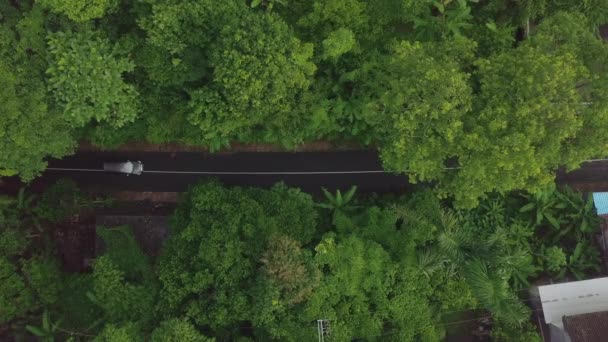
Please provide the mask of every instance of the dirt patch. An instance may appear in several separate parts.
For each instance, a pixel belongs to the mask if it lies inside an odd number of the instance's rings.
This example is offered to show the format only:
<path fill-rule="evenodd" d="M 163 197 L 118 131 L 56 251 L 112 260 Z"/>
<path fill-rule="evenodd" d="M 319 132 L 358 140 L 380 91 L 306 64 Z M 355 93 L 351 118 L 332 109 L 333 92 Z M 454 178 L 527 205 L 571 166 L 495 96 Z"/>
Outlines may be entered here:
<path fill-rule="evenodd" d="M 602 24 L 604 25 L 600 25 L 599 29 L 600 35 L 601 36 L 603 40 L 608 41 L 608 24 Z"/>
<path fill-rule="evenodd" d="M 176 192 L 145 192 L 125 191 L 115 192 L 116 193 L 109 194 L 112 198 L 119 201 L 132 202 L 136 202 L 147 201 L 153 203 L 156 205 L 160 203 L 177 203 L 180 193 Z"/>
<path fill-rule="evenodd" d="M 87 271 L 90 265 L 90 260 L 95 257 L 95 221 L 94 216 L 83 217 L 76 215 L 69 220 L 57 225 L 53 232 L 53 238 L 59 259 L 60 258 L 64 271 L 69 272 L 82 272 Z"/>
<path fill-rule="evenodd" d="M 169 221 L 167 216 L 137 216 L 115 215 L 101 215 L 97 217 L 97 225 L 108 228 L 122 226 L 129 226 L 134 234 L 135 238 L 146 254 L 152 257 L 158 256 L 163 244 L 169 233 Z M 99 238 L 96 241 L 96 250 L 98 254 L 101 254 L 104 248 L 103 240 Z"/>

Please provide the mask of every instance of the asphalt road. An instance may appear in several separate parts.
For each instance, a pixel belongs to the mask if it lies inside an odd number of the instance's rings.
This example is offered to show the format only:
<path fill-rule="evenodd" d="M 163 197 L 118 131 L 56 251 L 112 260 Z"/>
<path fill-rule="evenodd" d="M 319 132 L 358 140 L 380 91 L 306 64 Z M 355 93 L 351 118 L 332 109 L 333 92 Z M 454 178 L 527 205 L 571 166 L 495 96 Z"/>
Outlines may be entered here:
<path fill-rule="evenodd" d="M 71 178 L 83 188 L 102 191 L 138 191 L 181 192 L 200 181 L 214 177 L 229 185 L 269 187 L 281 181 L 310 193 L 319 193 L 322 186 L 330 190 L 349 188 L 356 184 L 361 192 L 404 192 L 412 188 L 406 176 L 391 174 L 383 171 L 376 152 L 370 151 L 352 151 L 346 152 L 252 153 L 212 154 L 200 152 L 180 152 L 176 153 L 160 152 L 86 152 L 56 160 L 49 161 L 49 168 L 38 181 L 48 184 L 59 178 Z M 557 176 L 557 183 L 567 184 L 586 191 L 608 191 L 608 161 L 586 162 L 581 169 L 568 173 L 560 171 Z M 141 160 L 144 165 L 144 173 L 139 176 L 102 172 L 104 162 L 118 162 L 127 160 Z"/>
<path fill-rule="evenodd" d="M 214 177 L 229 185 L 254 186 L 268 187 L 282 181 L 290 186 L 298 187 L 307 192 L 316 193 L 323 187 L 331 190 L 348 188 L 356 184 L 361 192 L 402 192 L 411 188 L 406 176 L 399 176 L 384 172 L 376 153 L 371 151 L 354 151 L 330 153 L 317 152 L 295 153 L 252 153 L 210 154 L 198 152 L 160 153 L 154 152 L 142 153 L 120 152 L 94 152 L 82 153 L 59 160 L 49 160 L 49 168 L 43 175 L 42 179 L 47 183 L 59 178 L 70 178 L 77 182 L 81 187 L 93 190 L 146 191 L 179 192 L 200 181 Z M 104 162 L 118 162 L 127 160 L 140 160 L 144 165 L 144 174 L 137 176 L 102 172 Z"/>

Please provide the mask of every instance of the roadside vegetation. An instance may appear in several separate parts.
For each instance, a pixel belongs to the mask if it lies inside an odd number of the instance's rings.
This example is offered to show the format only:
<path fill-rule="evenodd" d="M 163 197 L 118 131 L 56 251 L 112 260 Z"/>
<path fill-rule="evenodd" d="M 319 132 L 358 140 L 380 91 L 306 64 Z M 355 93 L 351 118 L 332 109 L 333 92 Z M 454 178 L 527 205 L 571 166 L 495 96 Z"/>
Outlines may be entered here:
<path fill-rule="evenodd" d="M 223 0 L 13 0 L 0 3 L 0 78 L 3 113 L 0 122 L 0 175 L 18 175 L 27 182 L 44 170 L 46 157 L 60 157 L 74 152 L 78 141 L 87 140 L 106 148 L 133 141 L 180 142 L 216 150 L 234 143 L 271 143 L 288 149 L 309 141 L 324 140 L 378 149 L 386 170 L 409 173 L 412 182 L 432 181 L 439 196 L 453 196 L 460 207 L 475 207 L 484 194 L 516 190 L 539 191 L 552 182 L 557 167 L 577 168 L 583 160 L 608 154 L 608 83 L 605 69 L 608 47 L 600 38 L 598 27 L 608 21 L 608 6 L 604 0 L 521 1 L 511 0 Z"/>
<path fill-rule="evenodd" d="M 21 191 L 18 197 L 1 197 L 0 212 L 0 333 L 15 337 L 38 336 L 41 340 L 106 341 L 309 341 L 317 339 L 316 320 L 328 319 L 333 341 L 437 341 L 463 322 L 475 325 L 484 316 L 492 320 L 491 334 L 496 341 L 541 341 L 532 323 L 529 303 L 535 295 L 528 290 L 532 284 L 588 278 L 601 274 L 601 263 L 596 239 L 599 223 L 591 200 L 572 190 L 548 190 L 533 196 L 523 192 L 491 196 L 473 210 L 456 209 L 451 201 L 440 201 L 430 190 L 403 196 L 358 195 L 354 187 L 345 192 L 325 193 L 325 199 L 316 200 L 301 191 L 278 184 L 270 189 L 225 187 L 214 180 L 194 186 L 183 198 L 172 216 L 170 234 L 159 256 L 154 259 L 144 253 L 128 227 L 97 227 L 97 232 L 106 246 L 84 273 L 65 272 L 53 233 L 58 225 L 76 220 L 74 215 L 109 202 L 83 197 L 71 183 L 63 180 L 36 199 Z"/>

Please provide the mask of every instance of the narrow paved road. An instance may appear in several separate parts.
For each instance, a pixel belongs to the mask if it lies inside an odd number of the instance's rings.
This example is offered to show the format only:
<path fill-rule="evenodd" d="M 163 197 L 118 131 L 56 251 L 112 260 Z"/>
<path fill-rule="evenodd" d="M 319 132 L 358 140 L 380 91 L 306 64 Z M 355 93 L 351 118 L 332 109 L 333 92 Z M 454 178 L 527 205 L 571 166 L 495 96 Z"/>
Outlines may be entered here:
<path fill-rule="evenodd" d="M 355 151 L 334 153 L 313 152 L 301 153 L 255 153 L 209 154 L 197 152 L 162 153 L 96 152 L 84 153 L 49 162 L 49 168 L 43 175 L 45 182 L 64 177 L 71 178 L 84 188 L 106 190 L 149 191 L 184 191 L 188 186 L 213 176 L 228 185 L 270 186 L 280 181 L 308 192 L 319 193 L 321 186 L 330 189 L 346 189 L 355 183 L 361 191 L 388 192 L 405 191 L 410 188 L 407 177 L 393 175 L 383 171 L 377 153 L 369 151 Z M 102 172 L 103 162 L 113 162 L 139 159 L 144 165 L 144 172 L 141 176 L 117 174 Z"/>
<path fill-rule="evenodd" d="M 52 160 L 41 181 L 46 182 L 65 177 L 75 180 L 81 187 L 96 190 L 146 191 L 177 192 L 186 190 L 189 186 L 209 177 L 216 177 L 226 184 L 267 187 L 281 181 L 291 186 L 298 187 L 307 192 L 318 193 L 323 186 L 331 190 L 347 188 L 356 184 L 362 192 L 396 192 L 407 191 L 412 187 L 405 176 L 397 176 L 383 171 L 376 152 L 370 151 L 352 151 L 350 152 L 262 153 L 209 154 L 198 152 L 181 152 L 177 153 L 157 152 L 138 153 L 128 152 L 92 152 L 82 153 L 59 160 Z M 572 185 L 582 190 L 593 191 L 608 191 L 608 161 L 586 162 L 581 169 L 570 173 L 559 172 L 557 178 L 558 183 Z M 108 173 L 102 171 L 104 162 L 113 162 L 139 159 L 145 166 L 144 174 L 139 176 Z"/>

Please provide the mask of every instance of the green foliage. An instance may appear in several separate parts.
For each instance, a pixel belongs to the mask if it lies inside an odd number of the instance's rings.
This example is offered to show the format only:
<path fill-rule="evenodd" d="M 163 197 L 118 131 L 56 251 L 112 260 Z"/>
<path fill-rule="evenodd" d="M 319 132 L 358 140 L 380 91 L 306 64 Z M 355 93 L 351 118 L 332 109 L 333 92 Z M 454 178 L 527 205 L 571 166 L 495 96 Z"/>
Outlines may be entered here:
<path fill-rule="evenodd" d="M 608 82 L 605 71 L 608 60 L 608 49 L 598 34 L 598 25 L 606 21 L 607 6 L 600 0 L 522 0 L 377 0 L 373 4 L 362 0 L 224 0 L 44 0 L 3 3 L 0 9 L 0 80 L 6 119 L 0 123 L 1 175 L 19 175 L 29 181 L 44 169 L 46 157 L 60 157 L 74 150 L 74 128 L 79 138 L 107 148 L 134 141 L 187 143 L 217 150 L 238 143 L 270 143 L 291 149 L 310 140 L 350 141 L 379 148 L 386 170 L 408 173 L 413 182 L 434 182 L 438 196 L 456 198 L 460 207 L 472 207 L 488 193 L 524 190 L 534 193 L 551 183 L 558 167 L 577 168 L 583 160 L 607 154 L 605 139 L 608 134 Z M 518 37 L 518 30 L 526 28 L 526 37 Z"/>
<path fill-rule="evenodd" d="M 103 255 L 95 260 L 93 271 L 93 291 L 90 297 L 104 311 L 106 319 L 110 322 L 118 323 L 131 321 L 145 324 L 152 321 L 156 299 L 156 284 L 153 278 L 150 264 L 135 240 L 131 231 L 126 226 L 110 229 L 98 228 L 98 233 L 104 240 L 106 249 Z"/>
<path fill-rule="evenodd" d="M 116 9 L 118 5 L 118 0 L 40 0 L 38 1 L 41 5 L 50 9 L 54 12 L 64 14 L 71 19 L 78 22 L 82 22 L 102 17 L 107 13 Z"/>
<path fill-rule="evenodd" d="M 191 323 L 184 319 L 173 318 L 162 322 L 161 322 L 158 328 L 153 331 L 149 341 L 154 342 L 211 342 L 215 340 L 209 339 L 198 332 Z"/>
<path fill-rule="evenodd" d="M 332 33 L 337 31 L 346 29 L 351 31 L 356 35 L 368 28 L 369 15 L 367 11 L 368 7 L 366 1 L 356 0 L 337 0 L 333 1 L 317 0 L 312 3 L 312 7 L 308 13 L 303 13 L 297 24 L 302 28 L 304 36 L 309 37 L 313 40 L 322 40 L 331 37 Z"/>
<path fill-rule="evenodd" d="M 563 277 L 570 272 L 576 279 L 580 280 L 584 279 L 586 274 L 592 272 L 596 273 L 600 271 L 600 258 L 599 251 L 595 248 L 591 247 L 588 242 L 582 241 L 577 243 L 573 251 L 567 258 L 567 262 L 564 268 L 560 272 L 558 276 Z"/>
<path fill-rule="evenodd" d="M 567 258 L 562 248 L 554 246 L 547 248 L 542 247 L 541 253 L 543 260 L 546 264 L 545 269 L 550 272 L 555 272 L 560 271 L 563 267 L 567 265 Z"/>
<path fill-rule="evenodd" d="M 514 292 L 510 289 L 507 280 L 498 272 L 489 270 L 486 264 L 482 261 L 478 260 L 474 260 L 466 266 L 466 278 L 473 292 L 483 306 L 490 310 L 497 319 L 509 325 L 516 326 L 522 324 L 528 320 L 531 310 L 518 300 Z"/>
<path fill-rule="evenodd" d="M 604 71 L 608 63 L 608 47 L 600 38 L 596 32 L 596 28 L 590 28 L 587 18 L 575 13 L 560 12 L 542 21 L 528 43 L 549 55 L 559 55 L 572 56 L 586 68 L 586 72 L 578 77 L 576 87 L 576 92 L 579 97 L 577 111 L 580 128 L 576 138 L 569 141 L 565 148 L 562 162 L 570 169 L 578 167 L 581 160 L 587 159 L 591 156 L 602 155 L 606 154 L 604 139 L 608 127 L 605 122 L 608 117 L 608 79 Z"/>
<path fill-rule="evenodd" d="M 410 270 L 400 268 L 378 244 L 353 237 L 348 237 L 343 241 L 337 243 L 333 238 L 327 236 L 315 249 L 317 253 L 316 259 L 320 266 L 328 270 L 320 286 L 313 294 L 305 311 L 308 319 L 323 316 L 333 321 L 332 332 L 338 340 L 349 340 L 355 337 L 371 339 L 382 334 L 383 322 L 387 320 L 393 322 L 398 340 L 411 341 L 419 338 L 432 340 L 436 333 L 431 320 L 431 313 L 425 298 L 430 290 L 420 275 Z M 372 297 L 374 302 L 368 302 Z"/>
<path fill-rule="evenodd" d="M 580 210 L 589 206 L 589 199 L 569 189 L 549 191 L 533 196 L 521 193 L 491 196 L 474 209 L 456 209 L 447 201 L 442 202 L 429 190 L 404 198 L 355 198 L 355 187 L 344 194 L 328 194 L 328 203 L 315 205 L 310 196 L 280 184 L 268 190 L 236 187 L 227 188 L 214 181 L 193 187 L 182 200 L 171 221 L 171 234 L 154 269 L 128 228 L 98 229 L 106 249 L 95 261 L 92 274 L 71 275 L 61 280 L 54 261 L 38 255 L 26 258 L 18 254 L 2 258 L 0 280 L 2 304 L 9 309 L 6 320 L 25 320 L 31 333 L 51 338 L 60 326 L 61 336 L 96 335 L 96 340 L 209 341 L 213 338 L 300 341 L 315 338 L 314 324 L 320 316 L 330 320 L 333 338 L 342 341 L 357 339 L 374 340 L 384 335 L 395 341 L 435 341 L 444 338 L 443 324 L 449 323 L 454 312 L 489 310 L 494 326 L 492 337 L 498 340 L 535 340 L 536 332 L 527 324 L 531 311 L 517 295 L 539 277 L 557 279 L 584 278 L 599 271 L 600 260 L 594 240 L 595 228 L 580 229 L 583 216 L 590 227 L 597 226 L 592 210 Z M 23 193 L 20 200 L 6 201 L 1 212 L 14 215 L 35 204 Z M 36 327 L 28 315 L 40 312 L 47 307 L 46 322 Z M 48 315 L 64 319 L 54 329 Z M 342 211 L 333 221 L 325 208 Z M 548 211 L 559 225 L 557 230 L 545 216 Z"/>
<path fill-rule="evenodd" d="M 80 331 L 84 333 L 90 334 L 92 329 L 97 327 L 103 320 L 104 313 L 91 299 L 91 295 L 93 291 L 93 274 L 64 274 L 64 286 L 60 294 L 56 309 L 57 317 L 63 318 L 62 324 L 62 328 L 74 331 Z"/>
<path fill-rule="evenodd" d="M 406 8 L 410 10 L 414 10 L 410 15 L 409 19 L 413 22 L 414 28 L 417 32 L 417 38 L 424 40 L 429 40 L 454 35 L 460 35 L 462 31 L 470 28 L 472 19 L 471 10 L 468 2 L 478 2 L 474 0 L 445 0 L 439 1 L 425 0 L 416 2 L 409 0 L 406 3 Z"/>
<path fill-rule="evenodd" d="M 146 321 L 150 320 L 153 313 L 155 289 L 137 283 L 128 281 L 127 275 L 113 263 L 109 256 L 101 256 L 95 260 L 93 275 L 94 279 L 93 294 L 95 303 L 102 308 L 107 318 L 111 322 L 121 322 L 133 320 L 139 320 Z"/>
<path fill-rule="evenodd" d="M 213 69 L 211 81 L 206 87 L 190 91 L 189 121 L 201 129 L 201 142 L 209 146 L 213 149 L 217 149 L 234 139 L 245 140 L 256 140 L 292 145 L 302 142 L 300 127 L 306 124 L 303 117 L 296 115 L 295 109 L 302 92 L 308 88 L 315 66 L 310 60 L 312 56 L 312 45 L 303 44 L 296 38 L 288 27 L 274 15 L 246 15 L 237 23 L 225 26 L 219 33 L 218 43 L 211 46 L 212 51 L 209 57 L 209 67 Z"/>
<path fill-rule="evenodd" d="M 209 183 L 195 187 L 189 194 L 186 202 L 178 210 L 174 218 L 172 234 L 161 257 L 158 272 L 162 286 L 160 294 L 161 307 L 173 315 L 185 315 L 198 325 L 219 329 L 233 325 L 251 316 L 251 299 L 247 292 L 246 284 L 250 283 L 257 273 L 257 266 L 266 248 L 266 239 L 277 234 L 288 234 L 297 241 L 306 243 L 313 237 L 316 224 L 313 204 L 310 197 L 281 186 L 269 191 L 236 188 L 230 189 L 223 188 L 216 183 Z M 199 293 L 209 293 L 203 297 Z"/>
<path fill-rule="evenodd" d="M 317 205 L 322 208 L 331 210 L 333 214 L 333 220 L 335 224 L 337 219 L 341 216 L 347 215 L 349 211 L 351 211 L 356 208 L 356 207 L 349 203 L 353 200 L 357 187 L 353 186 L 342 196 L 341 190 L 337 190 L 335 195 L 332 194 L 324 188 L 322 188 L 325 197 L 327 201 L 323 203 Z"/>
<path fill-rule="evenodd" d="M 435 179 L 445 173 L 445 162 L 457 152 L 457 142 L 462 138 L 463 116 L 471 107 L 471 91 L 467 82 L 468 75 L 459 71 L 457 65 L 452 61 L 435 59 L 430 50 L 434 47 L 403 42 L 395 47 L 393 55 L 388 59 L 381 58 L 365 68 L 366 73 L 361 76 L 363 82 L 360 89 L 356 89 L 356 97 L 363 99 L 363 118 L 374 130 L 373 136 L 380 140 L 381 158 L 386 169 L 410 173 L 412 181 L 425 181 Z"/>
<path fill-rule="evenodd" d="M 123 74 L 133 70 L 134 65 L 131 61 L 117 53 L 116 49 L 108 39 L 104 38 L 98 33 L 88 30 L 80 32 L 60 32 L 49 35 L 48 44 L 50 57 L 49 66 L 47 71 L 49 87 L 56 102 L 65 113 L 66 119 L 76 127 L 82 127 L 92 119 L 99 122 L 106 121 L 118 128 L 129 122 L 133 121 L 137 115 L 137 92 L 133 86 L 125 82 Z"/>
<path fill-rule="evenodd" d="M 465 135 L 458 161 L 461 167 L 446 186 L 449 193 L 454 193 L 457 201 L 465 205 L 475 205 L 474 197 L 480 196 L 490 188 L 502 193 L 514 189 L 524 189 L 535 192 L 553 181 L 554 173 L 567 151 L 567 142 L 577 138 L 584 120 L 577 114 L 582 100 L 576 91 L 577 81 L 588 73 L 571 55 L 549 56 L 534 48 L 521 47 L 511 52 L 495 55 L 486 60 L 476 62 L 481 89 L 476 101 L 478 111 L 474 120 L 470 120 L 464 125 Z"/>
<path fill-rule="evenodd" d="M 529 0 L 527 5 L 529 8 L 529 14 L 534 18 L 538 18 L 542 16 L 548 17 L 557 12 L 563 11 L 574 12 L 574 13 L 579 12 L 582 14 L 596 26 L 603 24 L 608 23 L 608 4 L 601 0 L 568 0 L 558 1 L 536 0 Z"/>
<path fill-rule="evenodd" d="M 0 312 L 0 323 L 5 323 L 15 318 L 23 315 L 35 308 L 35 302 L 32 291 L 27 287 L 25 279 L 19 274 L 15 265 L 6 257 L 0 255 L 0 306 L 2 309 Z"/>
<path fill-rule="evenodd" d="M 112 228 L 98 227 L 97 234 L 103 239 L 104 255 L 106 257 L 121 270 L 128 274 L 130 279 L 134 279 L 140 281 L 144 281 L 149 280 L 152 276 L 152 268 L 150 262 L 137 242 L 133 233 L 128 227 L 122 226 Z"/>
<path fill-rule="evenodd" d="M 57 321 L 55 322 L 51 321 L 49 312 L 46 310 L 43 312 L 41 326 L 26 325 L 26 329 L 35 336 L 39 338 L 40 341 L 47 342 L 54 342 L 54 337 L 58 332 L 59 325 L 62 321 Z"/>
<path fill-rule="evenodd" d="M 38 257 L 36 258 L 32 258 L 24 262 L 22 268 L 25 277 L 29 286 L 35 295 L 38 302 L 45 306 L 48 306 L 55 303 L 58 299 L 62 286 L 61 272 L 57 263 L 54 259 Z"/>
<path fill-rule="evenodd" d="M 278 237 L 274 237 L 270 239 L 268 248 L 260 260 L 263 265 L 263 270 L 266 277 L 280 289 L 281 294 L 279 300 L 290 305 L 301 303 L 308 299 L 316 287 L 318 286 L 320 275 L 316 267 L 312 264 L 312 260 L 309 254 L 302 250 L 298 242 L 288 237 L 282 236 Z"/>
<path fill-rule="evenodd" d="M 45 190 L 40 200 L 33 211 L 35 215 L 41 219 L 54 223 L 58 223 L 69 218 L 74 215 L 78 214 L 82 211 L 88 209 L 92 209 L 97 205 L 105 204 L 108 201 L 94 201 L 80 193 L 80 190 L 74 182 L 68 179 L 61 179 Z"/>
<path fill-rule="evenodd" d="M 354 34 L 350 29 L 342 28 L 337 30 L 330 33 L 326 39 L 322 41 L 323 51 L 323 59 L 327 59 L 334 60 L 338 58 L 342 55 L 352 50 L 355 46 L 356 42 Z"/>
<path fill-rule="evenodd" d="M 95 342 L 140 342 L 144 341 L 144 339 L 140 332 L 140 328 L 134 323 L 127 323 L 121 326 L 110 324 L 106 325 L 104 329 L 94 339 Z"/>
<path fill-rule="evenodd" d="M 12 257 L 11 256 L 19 255 L 23 253 L 27 246 L 27 241 L 25 235 L 17 229 L 11 228 L 10 229 L 8 225 L 3 227 L 0 225 L 0 244 L 0 255 Z"/>
<path fill-rule="evenodd" d="M 276 3 L 277 4 L 284 6 L 286 5 L 288 1 L 286 0 L 251 0 L 251 5 L 250 3 L 251 8 L 255 8 L 259 6 L 266 8 L 266 10 L 271 11 Z"/>
<path fill-rule="evenodd" d="M 31 78 L 26 71 L 6 63 L 0 58 L 0 86 L 3 90 L 0 95 L 0 101 L 3 105 L 2 118 L 0 122 L 0 172 L 4 175 L 18 175 L 25 181 L 31 180 L 41 172 L 46 166 L 45 157 L 61 157 L 72 152 L 74 146 L 69 127 L 64 119 L 58 112 L 50 110 L 45 99 L 45 91 L 43 83 L 32 74 Z M 64 132 L 58 136 L 57 132 Z"/>
<path fill-rule="evenodd" d="M 540 334 L 536 331 L 536 326 L 529 322 L 525 322 L 525 323 L 519 326 L 511 326 L 498 321 L 493 325 L 491 337 L 495 340 L 502 342 L 541 342 L 542 340 Z"/>

